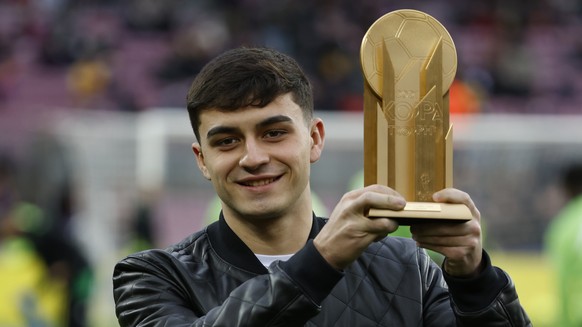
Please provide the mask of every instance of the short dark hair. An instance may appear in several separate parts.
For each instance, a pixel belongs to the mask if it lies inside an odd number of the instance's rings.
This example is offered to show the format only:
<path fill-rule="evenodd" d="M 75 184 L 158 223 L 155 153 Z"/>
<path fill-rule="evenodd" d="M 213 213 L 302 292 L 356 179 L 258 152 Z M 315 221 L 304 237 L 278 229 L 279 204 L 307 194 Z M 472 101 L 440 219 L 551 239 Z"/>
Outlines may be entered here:
<path fill-rule="evenodd" d="M 224 52 L 206 64 L 194 80 L 187 95 L 187 108 L 191 124 L 197 139 L 199 140 L 200 113 L 205 110 L 212 109 L 231 111 L 250 106 L 262 108 L 266 106 L 278 97 L 291 92 L 293 101 L 302 109 L 304 117 L 307 121 L 311 120 L 313 113 L 313 94 L 310 82 L 297 62 L 289 56 L 269 48 L 253 48 L 241 47 Z"/>

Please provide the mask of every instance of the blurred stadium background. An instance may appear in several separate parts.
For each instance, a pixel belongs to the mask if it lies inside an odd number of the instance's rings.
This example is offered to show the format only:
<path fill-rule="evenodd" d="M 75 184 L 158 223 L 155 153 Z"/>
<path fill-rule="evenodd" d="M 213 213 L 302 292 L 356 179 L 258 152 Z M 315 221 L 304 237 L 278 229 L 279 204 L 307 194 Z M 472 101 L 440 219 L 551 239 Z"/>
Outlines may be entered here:
<path fill-rule="evenodd" d="M 455 132 L 454 185 L 470 193 L 482 212 L 486 243 L 495 263 L 512 273 L 523 303 L 537 326 L 553 326 L 557 306 L 552 269 L 544 252 L 544 234 L 549 222 L 565 203 L 557 183 L 562 167 L 582 157 L 582 2 L 569 0 L 389 1 L 311 1 L 223 0 L 206 1 L 164 0 L 0 0 L 0 153 L 15 160 L 18 180 L 14 189 L 19 199 L 35 206 L 62 237 L 68 237 L 93 270 L 92 288 L 82 297 L 87 310 L 86 326 L 116 326 L 111 290 L 111 276 L 114 263 L 129 252 L 148 246 L 164 247 L 207 224 L 213 200 L 211 186 L 199 174 L 189 146 L 194 141 L 185 109 L 186 88 L 203 64 L 217 54 L 238 45 L 272 46 L 297 58 L 313 81 L 318 114 L 327 122 L 326 155 L 314 166 L 312 186 L 324 205 L 323 211 L 332 209 L 334 204 L 358 179 L 362 166 L 362 80 L 359 63 L 359 44 L 368 27 L 383 14 L 400 8 L 417 8 L 437 18 L 449 31 L 457 47 L 460 68 L 450 94 Z M 28 247 L 14 246 L 14 235 L 0 230 L 0 326 L 64 326 L 68 310 L 66 274 Z"/>

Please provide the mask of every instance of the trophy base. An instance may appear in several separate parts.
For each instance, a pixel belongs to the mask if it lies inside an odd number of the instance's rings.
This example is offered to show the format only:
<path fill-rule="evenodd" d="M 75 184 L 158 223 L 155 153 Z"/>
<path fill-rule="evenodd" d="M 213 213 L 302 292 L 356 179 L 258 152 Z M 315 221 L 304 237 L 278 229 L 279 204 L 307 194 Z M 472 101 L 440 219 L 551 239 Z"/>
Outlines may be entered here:
<path fill-rule="evenodd" d="M 462 204 L 439 203 L 429 202 L 408 202 L 403 210 L 395 211 L 396 210 L 378 209 L 370 209 L 368 217 L 373 218 L 388 218 L 396 220 L 401 225 L 410 225 L 420 223 L 435 222 L 433 223 L 444 222 L 462 223 L 472 219 L 472 215 L 468 207 Z"/>

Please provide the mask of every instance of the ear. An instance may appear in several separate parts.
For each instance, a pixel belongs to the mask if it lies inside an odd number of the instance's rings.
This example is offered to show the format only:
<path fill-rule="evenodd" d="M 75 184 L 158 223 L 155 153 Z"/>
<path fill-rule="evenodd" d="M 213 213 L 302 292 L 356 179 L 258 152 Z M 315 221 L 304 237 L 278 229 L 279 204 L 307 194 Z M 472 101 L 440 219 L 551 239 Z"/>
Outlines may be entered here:
<path fill-rule="evenodd" d="M 325 137 L 325 130 L 323 122 L 320 118 L 313 118 L 311 125 L 311 131 L 310 133 L 311 139 L 310 162 L 313 163 L 319 160 L 320 157 L 323 150 Z"/>
<path fill-rule="evenodd" d="M 197 164 L 201 172 L 206 179 L 211 180 L 211 178 L 207 168 L 205 164 L 204 156 L 202 152 L 201 147 L 199 143 L 196 142 L 192 144 L 192 149 L 194 153 L 196 158 Z"/>

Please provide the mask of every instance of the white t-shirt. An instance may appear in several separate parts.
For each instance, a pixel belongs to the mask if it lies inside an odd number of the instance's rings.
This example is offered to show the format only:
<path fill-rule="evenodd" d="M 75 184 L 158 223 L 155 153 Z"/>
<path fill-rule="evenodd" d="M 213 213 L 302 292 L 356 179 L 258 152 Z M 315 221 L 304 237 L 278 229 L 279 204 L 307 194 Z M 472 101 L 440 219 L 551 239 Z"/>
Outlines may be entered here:
<path fill-rule="evenodd" d="M 278 260 L 282 261 L 286 261 L 293 256 L 293 254 L 279 255 L 269 255 L 255 254 L 256 256 L 263 265 L 268 268 L 272 262 Z"/>

